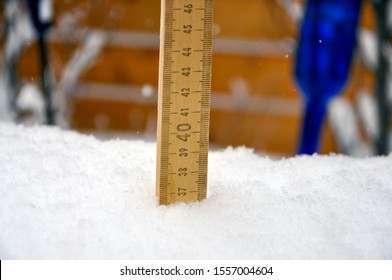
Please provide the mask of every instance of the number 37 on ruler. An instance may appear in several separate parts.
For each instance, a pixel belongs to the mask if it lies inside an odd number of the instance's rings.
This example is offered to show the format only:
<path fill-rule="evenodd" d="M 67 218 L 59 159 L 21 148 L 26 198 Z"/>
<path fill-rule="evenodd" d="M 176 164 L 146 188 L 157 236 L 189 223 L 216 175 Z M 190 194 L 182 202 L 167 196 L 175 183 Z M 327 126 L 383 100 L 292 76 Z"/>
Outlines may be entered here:
<path fill-rule="evenodd" d="M 213 7 L 213 0 L 162 0 L 159 82 L 157 149 L 157 194 L 160 204 L 168 204 L 178 202 L 191 202 L 206 198 L 207 186 L 208 139 L 209 131 L 211 82 L 212 44 Z"/>

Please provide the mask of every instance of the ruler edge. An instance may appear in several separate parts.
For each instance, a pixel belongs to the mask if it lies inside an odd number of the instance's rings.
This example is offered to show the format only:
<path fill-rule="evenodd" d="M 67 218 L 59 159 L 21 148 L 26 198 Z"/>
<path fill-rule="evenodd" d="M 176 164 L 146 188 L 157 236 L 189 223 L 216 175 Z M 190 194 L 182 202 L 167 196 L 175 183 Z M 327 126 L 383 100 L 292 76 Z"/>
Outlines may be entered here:
<path fill-rule="evenodd" d="M 200 130 L 206 133 L 200 133 L 200 137 L 199 141 L 200 147 L 198 168 L 200 170 L 205 169 L 204 175 L 199 173 L 198 178 L 198 190 L 197 201 L 205 199 L 207 195 L 208 161 L 209 139 L 210 117 L 211 91 L 212 56 L 212 37 L 214 0 L 204 0 L 204 7 L 211 7 L 208 20 L 203 19 L 205 28 L 209 24 L 210 28 L 206 29 L 208 33 L 204 33 L 203 40 L 203 54 L 203 60 L 207 58 L 211 61 L 208 66 L 205 73 L 203 68 L 203 75 L 202 81 L 206 82 L 209 87 L 202 90 L 201 107 L 208 110 L 201 110 L 200 122 L 204 124 L 204 129 Z M 172 8 L 174 0 L 161 0 L 160 36 L 159 61 L 158 91 L 157 134 L 156 183 L 156 196 L 158 197 L 160 206 L 169 204 L 167 195 L 168 191 L 168 183 L 164 184 L 161 182 L 167 179 L 161 169 L 167 168 L 163 163 L 163 154 L 168 155 L 168 151 L 165 153 L 162 148 L 162 143 L 168 142 L 169 133 L 166 133 L 164 139 L 162 132 L 164 130 L 162 125 L 163 113 L 165 79 L 164 74 L 165 62 L 165 44 L 171 44 L 171 38 L 166 37 L 167 26 L 166 21 L 168 13 L 165 12 L 167 7 Z M 203 77 L 207 74 L 207 77 Z M 207 41 L 205 40 L 211 38 Z"/>
<path fill-rule="evenodd" d="M 209 134 L 210 126 L 210 118 L 211 96 L 211 87 L 212 65 L 212 42 L 213 16 L 214 0 L 204 0 L 204 7 L 208 12 L 208 7 L 211 12 L 207 15 L 208 19 L 204 18 L 204 31 L 205 29 L 203 40 L 203 60 L 207 59 L 211 60 L 206 69 L 203 69 L 203 76 L 202 81 L 207 83 L 208 88 L 202 89 L 202 108 L 208 108 L 208 110 L 201 110 L 200 123 L 207 126 L 199 130 L 205 133 L 200 133 L 200 139 L 199 166 L 199 170 L 205 169 L 205 174 L 198 174 L 198 201 L 205 199 L 207 195 L 208 165 Z M 202 165 L 205 160 L 205 166 Z M 205 27 L 210 26 L 210 29 Z M 208 75 L 205 78 L 204 75 Z"/>
<path fill-rule="evenodd" d="M 162 180 L 162 163 L 162 148 L 163 136 L 162 132 L 163 104 L 164 98 L 163 94 L 164 80 L 164 44 L 168 41 L 165 35 L 166 26 L 165 22 L 166 14 L 162 11 L 166 11 L 166 4 L 167 0 L 161 0 L 161 6 L 160 29 L 160 35 L 159 58 L 159 63 L 158 86 L 158 107 L 157 118 L 158 116 L 157 125 L 157 151 L 156 174 L 156 195 L 159 199 L 159 205 L 167 204 L 167 183 L 165 188 L 163 187 Z M 166 193 L 165 197 L 162 197 L 161 193 Z M 167 138 L 169 133 L 166 133 Z"/>

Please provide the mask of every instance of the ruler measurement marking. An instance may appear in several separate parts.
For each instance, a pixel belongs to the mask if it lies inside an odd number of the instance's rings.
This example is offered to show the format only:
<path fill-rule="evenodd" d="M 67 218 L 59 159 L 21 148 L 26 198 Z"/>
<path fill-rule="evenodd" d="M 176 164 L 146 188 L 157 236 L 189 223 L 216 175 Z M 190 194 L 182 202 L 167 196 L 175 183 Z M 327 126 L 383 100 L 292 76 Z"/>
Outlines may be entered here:
<path fill-rule="evenodd" d="M 206 90 L 206 91 L 202 93 L 202 108 L 210 107 L 210 83 L 205 83 L 211 75 L 211 67 L 203 67 L 203 77 L 202 88 Z M 207 168 L 208 160 L 208 134 L 206 135 L 201 133 L 200 136 L 201 147 L 199 155 L 199 169 Z M 203 66 L 211 63 L 211 56 L 206 54 L 212 51 L 212 34 L 204 34 L 203 39 L 203 48 L 204 50 L 202 59 L 203 61 Z M 199 200 L 206 198 L 206 188 L 202 187 L 207 183 L 207 172 L 203 173 L 199 173 L 198 191 L 197 195 Z M 201 119 L 201 126 L 204 128 L 209 127 L 209 112 L 203 111 L 200 113 Z M 212 13 L 204 15 L 204 26 L 212 25 Z M 205 8 L 212 10 L 212 1 L 205 1 Z M 212 32 L 212 29 L 209 31 Z"/>
<path fill-rule="evenodd" d="M 211 49 L 213 0 L 187 0 L 185 4 L 178 0 L 162 0 L 161 44 L 160 53 L 159 97 L 158 108 L 158 142 L 157 165 L 157 193 L 160 204 L 167 204 L 179 201 L 189 202 L 204 199 L 206 195 L 209 122 L 210 92 Z M 193 177 L 197 176 L 198 180 L 194 181 Z"/>

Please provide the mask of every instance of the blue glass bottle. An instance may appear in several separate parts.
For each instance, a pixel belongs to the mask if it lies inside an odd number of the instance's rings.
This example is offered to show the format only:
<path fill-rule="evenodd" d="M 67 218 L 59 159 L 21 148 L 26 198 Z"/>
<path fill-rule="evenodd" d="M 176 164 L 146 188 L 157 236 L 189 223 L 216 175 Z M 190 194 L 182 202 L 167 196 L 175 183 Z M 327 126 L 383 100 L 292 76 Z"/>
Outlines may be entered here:
<path fill-rule="evenodd" d="M 301 139 L 298 151 L 299 154 L 312 154 L 317 152 L 321 129 L 324 118 L 329 101 L 341 91 L 347 80 L 356 43 L 356 34 L 361 4 L 362 0 L 308 0 L 301 28 L 295 68 L 295 76 L 298 84 L 305 98 L 305 106 Z"/>

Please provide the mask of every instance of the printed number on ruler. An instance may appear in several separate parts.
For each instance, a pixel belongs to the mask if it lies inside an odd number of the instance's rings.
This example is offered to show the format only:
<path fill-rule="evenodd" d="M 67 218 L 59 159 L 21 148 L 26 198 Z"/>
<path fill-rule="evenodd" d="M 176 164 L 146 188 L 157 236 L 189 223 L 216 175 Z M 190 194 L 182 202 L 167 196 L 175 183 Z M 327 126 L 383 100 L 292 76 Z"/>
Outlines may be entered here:
<path fill-rule="evenodd" d="M 162 7 L 160 61 L 159 88 L 158 123 L 157 189 L 160 204 L 167 204 L 177 202 L 188 202 L 200 200 L 206 198 L 207 184 L 207 170 L 211 77 L 213 0 L 163 0 Z"/>

